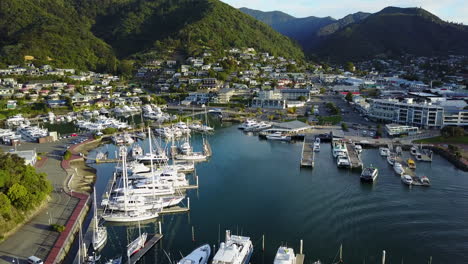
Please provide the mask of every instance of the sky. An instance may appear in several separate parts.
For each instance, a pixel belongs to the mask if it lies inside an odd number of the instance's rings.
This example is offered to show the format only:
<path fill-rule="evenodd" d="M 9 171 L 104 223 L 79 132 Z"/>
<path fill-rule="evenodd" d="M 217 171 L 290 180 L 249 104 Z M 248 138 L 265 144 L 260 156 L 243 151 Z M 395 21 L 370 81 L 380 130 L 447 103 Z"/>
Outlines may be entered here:
<path fill-rule="evenodd" d="M 406 7 L 421 7 L 446 21 L 468 24 L 468 0 L 286 0 L 221 0 L 224 2 L 236 8 L 245 7 L 265 11 L 272 11 L 276 10 L 285 12 L 296 17 L 303 17 L 312 16 L 323 17 L 330 16 L 337 19 L 341 18 L 349 14 L 361 11 L 372 13 L 377 12 L 387 6 Z"/>

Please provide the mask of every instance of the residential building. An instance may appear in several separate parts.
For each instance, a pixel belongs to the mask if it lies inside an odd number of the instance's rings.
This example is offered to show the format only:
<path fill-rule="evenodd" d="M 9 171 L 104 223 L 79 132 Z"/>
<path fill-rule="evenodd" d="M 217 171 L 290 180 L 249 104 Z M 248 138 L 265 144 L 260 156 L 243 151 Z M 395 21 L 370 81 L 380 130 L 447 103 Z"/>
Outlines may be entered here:
<path fill-rule="evenodd" d="M 385 131 L 386 131 L 388 135 L 392 136 L 407 135 L 412 135 L 418 133 L 419 130 L 418 127 L 410 126 L 395 124 L 388 124 L 386 125 L 385 126 Z"/>

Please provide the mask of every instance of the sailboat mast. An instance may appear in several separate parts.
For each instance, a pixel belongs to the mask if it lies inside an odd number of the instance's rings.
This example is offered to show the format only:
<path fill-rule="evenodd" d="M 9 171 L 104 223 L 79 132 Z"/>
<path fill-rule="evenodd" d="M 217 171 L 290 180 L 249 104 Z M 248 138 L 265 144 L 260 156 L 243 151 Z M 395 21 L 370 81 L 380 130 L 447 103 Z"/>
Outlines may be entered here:
<path fill-rule="evenodd" d="M 152 142 L 151 129 L 148 125 L 148 131 L 149 143 L 150 159 L 150 163 L 152 179 L 152 183 L 153 197 L 155 197 L 155 177 L 153 161 L 153 155 Z"/>
<path fill-rule="evenodd" d="M 124 199 L 124 211 L 127 212 L 127 194 L 128 182 L 127 173 L 126 154 L 126 148 L 124 147 L 122 147 L 121 151 L 122 159 L 123 177 Z"/>
<path fill-rule="evenodd" d="M 93 202 L 94 210 L 94 224 L 93 237 L 93 241 L 96 241 L 96 237 L 98 228 L 97 208 L 96 195 L 96 189 L 94 186 L 93 194 L 94 198 Z"/>

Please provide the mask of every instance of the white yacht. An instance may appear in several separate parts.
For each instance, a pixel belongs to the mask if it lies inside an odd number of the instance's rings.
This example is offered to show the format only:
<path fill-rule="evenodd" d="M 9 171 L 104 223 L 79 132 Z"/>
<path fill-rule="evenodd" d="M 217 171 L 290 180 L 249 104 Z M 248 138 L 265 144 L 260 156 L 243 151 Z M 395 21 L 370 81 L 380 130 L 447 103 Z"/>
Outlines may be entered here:
<path fill-rule="evenodd" d="M 243 130 L 247 128 L 253 127 L 257 125 L 257 122 L 256 121 L 251 119 L 247 119 L 246 121 L 238 126 L 239 129 Z"/>
<path fill-rule="evenodd" d="M 346 146 L 344 142 L 340 140 L 333 140 L 332 143 L 332 153 L 335 158 L 336 158 L 339 156 L 347 156 L 347 150 Z"/>
<path fill-rule="evenodd" d="M 412 177 L 409 175 L 404 175 L 406 174 L 402 175 L 401 176 L 401 180 L 404 184 L 408 185 L 412 185 L 413 181 Z"/>
<path fill-rule="evenodd" d="M 291 137 L 289 136 L 283 135 L 283 133 L 278 131 L 278 132 L 273 133 L 271 134 L 267 134 L 266 137 L 268 140 L 285 141 L 290 141 L 291 139 Z"/>
<path fill-rule="evenodd" d="M 360 154 L 362 153 L 362 146 L 358 144 L 355 144 L 354 147 L 357 153 Z"/>
<path fill-rule="evenodd" d="M 180 154 L 175 155 L 175 159 L 179 160 L 194 161 L 203 161 L 207 159 L 207 157 L 204 153 L 200 152 L 193 152 L 193 148 L 190 144 L 189 136 L 187 136 L 184 142 L 180 147 Z"/>
<path fill-rule="evenodd" d="M 94 191 L 93 193 L 94 197 L 93 204 L 94 209 L 94 213 L 93 222 L 94 220 L 93 231 L 92 244 L 95 251 L 101 248 L 107 240 L 107 230 L 105 226 L 99 226 L 99 222 L 98 218 L 96 196 L 96 191 L 94 187 Z"/>
<path fill-rule="evenodd" d="M 131 161 L 133 162 L 129 162 L 127 166 L 127 171 L 129 175 L 137 174 L 142 173 L 146 173 L 151 171 L 151 169 L 143 164 L 136 161 Z M 116 171 L 121 173 L 122 171 L 122 167 L 123 166 L 119 165 L 116 167 Z"/>
<path fill-rule="evenodd" d="M 180 203 L 185 197 L 183 196 L 175 196 L 155 197 L 154 199 L 150 197 L 136 196 L 131 196 L 126 199 L 122 196 L 115 196 L 107 200 L 103 200 L 103 204 L 110 210 L 118 210 L 120 211 L 125 209 L 130 210 L 136 210 L 140 209 L 149 210 L 159 210 L 163 208 L 168 207 L 174 206 Z"/>
<path fill-rule="evenodd" d="M 347 155 L 341 155 L 337 157 L 337 161 L 336 162 L 338 167 L 350 167 L 350 161 Z"/>
<path fill-rule="evenodd" d="M 143 155 L 136 156 L 135 159 L 137 162 L 146 163 L 152 162 L 159 163 L 164 163 L 168 161 L 169 159 L 166 154 L 165 151 L 160 151 L 157 153 L 147 153 Z"/>
<path fill-rule="evenodd" d="M 274 260 L 274 264 L 296 264 L 296 257 L 292 248 L 289 248 L 281 246 L 282 247 L 279 247 Z"/>
<path fill-rule="evenodd" d="M 390 149 L 385 147 L 380 147 L 379 150 L 380 155 L 384 157 L 388 156 L 390 153 Z"/>
<path fill-rule="evenodd" d="M 177 264 L 208 264 L 208 261 L 211 254 L 211 250 L 209 245 L 205 244 L 196 249 L 179 261 Z"/>
<path fill-rule="evenodd" d="M 394 156 L 391 152 L 391 154 L 387 156 L 387 161 L 390 165 L 394 166 L 394 164 L 396 160 L 395 154 Z"/>
<path fill-rule="evenodd" d="M 226 232 L 226 240 L 220 244 L 219 248 L 212 260 L 212 264 L 248 264 L 251 256 L 253 252 L 253 246 L 251 241 L 249 237 L 231 235 L 229 229 Z"/>
<path fill-rule="evenodd" d="M 141 146 L 137 144 L 134 144 L 131 151 L 131 156 L 134 157 L 142 156 L 143 154 L 143 150 Z"/>
<path fill-rule="evenodd" d="M 393 168 L 394 168 L 395 173 L 397 173 L 399 175 L 405 174 L 403 173 L 405 172 L 403 167 L 401 163 L 397 162 L 394 162 Z"/>
<path fill-rule="evenodd" d="M 320 151 L 320 138 L 317 137 L 314 142 L 313 147 L 313 151 L 318 152 Z"/>

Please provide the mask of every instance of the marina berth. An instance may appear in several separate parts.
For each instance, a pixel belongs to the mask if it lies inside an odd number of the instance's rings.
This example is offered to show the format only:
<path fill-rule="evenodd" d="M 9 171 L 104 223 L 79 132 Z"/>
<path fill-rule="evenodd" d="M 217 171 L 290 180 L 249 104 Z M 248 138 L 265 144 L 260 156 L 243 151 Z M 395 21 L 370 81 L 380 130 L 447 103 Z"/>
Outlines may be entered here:
<path fill-rule="evenodd" d="M 320 138 L 316 137 L 316 138 L 313 145 L 313 151 L 315 152 L 319 152 L 320 150 Z"/>
<path fill-rule="evenodd" d="M 396 160 L 396 156 L 392 153 L 389 155 L 388 155 L 386 159 L 387 159 L 388 164 L 391 164 L 389 165 L 394 166 L 394 164 Z"/>
<path fill-rule="evenodd" d="M 350 161 L 347 155 L 339 155 L 337 158 L 336 164 L 337 162 L 337 167 L 342 168 L 349 168 L 350 166 Z"/>
<path fill-rule="evenodd" d="M 409 185 L 411 185 L 413 182 L 413 178 L 409 175 L 403 174 L 405 175 L 401 175 L 401 180 L 404 184 Z"/>
<path fill-rule="evenodd" d="M 226 234 L 225 242 L 221 243 L 218 250 L 212 260 L 212 264 L 248 264 L 250 260 L 251 256 L 253 252 L 253 245 L 249 237 L 233 235 L 227 229 Z"/>
<path fill-rule="evenodd" d="M 209 245 L 205 244 L 196 249 L 179 261 L 177 264 L 207 264 L 210 256 L 211 254 L 211 250 Z"/>
<path fill-rule="evenodd" d="M 334 139 L 332 141 L 332 151 L 333 157 L 338 158 L 338 156 L 346 156 L 347 154 L 347 150 L 346 145 L 342 140 Z"/>

